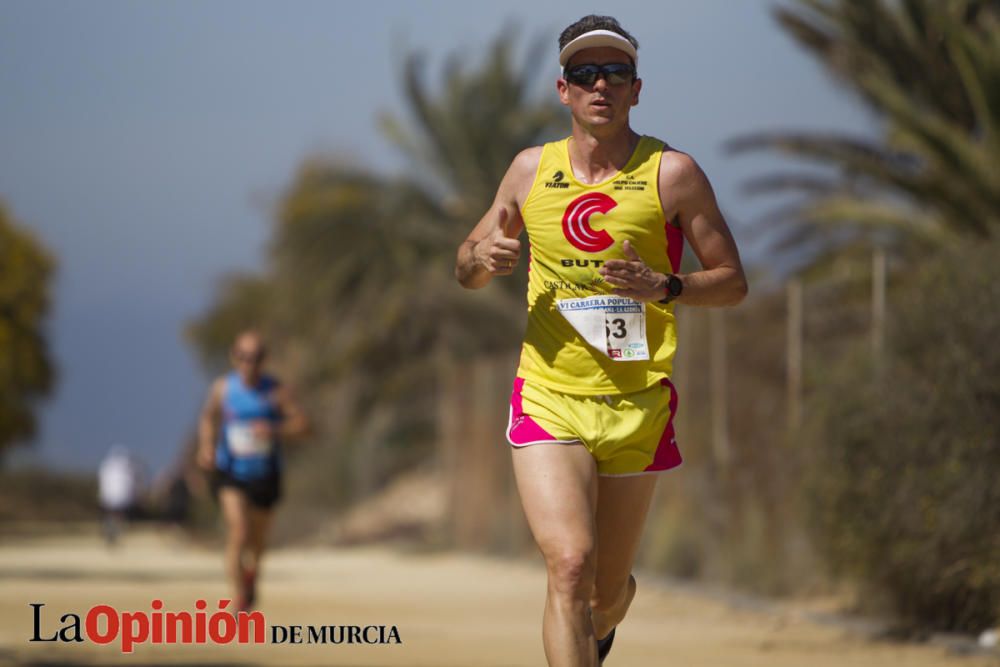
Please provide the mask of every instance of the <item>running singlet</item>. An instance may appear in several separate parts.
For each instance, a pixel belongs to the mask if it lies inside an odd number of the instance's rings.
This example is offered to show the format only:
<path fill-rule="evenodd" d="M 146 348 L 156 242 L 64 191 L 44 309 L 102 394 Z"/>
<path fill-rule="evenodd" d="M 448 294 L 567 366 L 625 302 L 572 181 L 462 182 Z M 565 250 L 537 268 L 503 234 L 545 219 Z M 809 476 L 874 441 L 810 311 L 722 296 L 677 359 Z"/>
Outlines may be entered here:
<path fill-rule="evenodd" d="M 270 394 L 279 384 L 270 376 L 261 376 L 256 387 L 250 388 L 244 384 L 238 373 L 232 371 L 226 378 L 222 402 L 223 418 L 220 440 L 216 449 L 216 465 L 219 470 L 238 480 L 247 481 L 262 479 L 278 474 L 280 470 L 279 444 L 275 438 L 263 438 L 254 433 L 252 426 L 253 420 L 266 420 L 276 427 L 281 418 L 279 410 L 271 400 Z"/>
<path fill-rule="evenodd" d="M 563 393 L 589 395 L 629 393 L 643 390 L 670 376 L 677 342 L 672 304 L 644 303 L 616 296 L 597 270 L 607 259 L 625 259 L 622 243 L 627 239 L 649 267 L 662 273 L 678 271 L 684 239 L 679 229 L 666 222 L 658 194 L 658 173 L 664 142 L 643 135 L 627 165 L 617 174 L 601 183 L 586 186 L 575 178 L 568 155 L 569 139 L 544 145 L 537 174 L 521 211 L 530 244 L 527 327 L 517 376 Z"/>

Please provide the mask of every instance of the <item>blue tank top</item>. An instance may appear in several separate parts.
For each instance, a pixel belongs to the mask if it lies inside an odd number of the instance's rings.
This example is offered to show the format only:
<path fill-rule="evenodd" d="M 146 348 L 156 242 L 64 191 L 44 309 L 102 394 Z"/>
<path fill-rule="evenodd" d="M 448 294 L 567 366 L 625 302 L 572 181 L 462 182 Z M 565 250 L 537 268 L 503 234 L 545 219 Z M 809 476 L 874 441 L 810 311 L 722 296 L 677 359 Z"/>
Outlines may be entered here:
<path fill-rule="evenodd" d="M 280 453 L 280 442 L 275 438 L 261 438 L 253 433 L 252 424 L 253 420 L 266 420 L 276 427 L 282 417 L 279 409 L 272 400 L 272 394 L 278 383 L 274 378 L 262 374 L 255 387 L 247 387 L 235 370 L 226 377 L 222 400 L 223 419 L 219 442 L 216 448 L 216 467 L 237 480 L 249 481 L 257 480 L 279 474 L 281 466 Z"/>

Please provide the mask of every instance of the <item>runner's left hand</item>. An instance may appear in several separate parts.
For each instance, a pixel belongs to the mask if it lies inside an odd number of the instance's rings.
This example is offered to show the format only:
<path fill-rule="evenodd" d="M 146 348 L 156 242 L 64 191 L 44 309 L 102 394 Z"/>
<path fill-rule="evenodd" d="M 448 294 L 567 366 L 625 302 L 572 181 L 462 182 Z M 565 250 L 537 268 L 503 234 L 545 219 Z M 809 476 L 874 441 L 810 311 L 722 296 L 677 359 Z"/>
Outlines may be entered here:
<path fill-rule="evenodd" d="M 622 245 L 626 260 L 607 260 L 598 271 L 610 285 L 614 286 L 613 293 L 619 295 L 646 302 L 658 301 L 664 298 L 666 278 L 664 274 L 655 271 L 645 264 L 633 247 L 629 240 L 625 240 Z"/>

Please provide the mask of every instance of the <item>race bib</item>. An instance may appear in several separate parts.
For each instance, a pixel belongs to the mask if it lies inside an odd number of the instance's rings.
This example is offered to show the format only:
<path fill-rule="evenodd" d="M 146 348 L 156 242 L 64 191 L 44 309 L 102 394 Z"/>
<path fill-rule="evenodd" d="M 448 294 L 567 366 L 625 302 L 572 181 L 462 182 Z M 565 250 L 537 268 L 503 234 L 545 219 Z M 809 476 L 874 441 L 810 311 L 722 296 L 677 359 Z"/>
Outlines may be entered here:
<path fill-rule="evenodd" d="M 645 304 L 627 297 L 602 295 L 590 297 L 556 300 L 558 310 L 588 344 L 615 361 L 631 361 L 646 360 L 650 359 L 645 330 Z"/>
<path fill-rule="evenodd" d="M 235 457 L 245 457 L 267 455 L 272 451 L 272 439 L 268 437 L 263 437 L 255 433 L 252 427 L 252 422 L 234 422 L 227 425 L 227 438 L 230 450 Z"/>

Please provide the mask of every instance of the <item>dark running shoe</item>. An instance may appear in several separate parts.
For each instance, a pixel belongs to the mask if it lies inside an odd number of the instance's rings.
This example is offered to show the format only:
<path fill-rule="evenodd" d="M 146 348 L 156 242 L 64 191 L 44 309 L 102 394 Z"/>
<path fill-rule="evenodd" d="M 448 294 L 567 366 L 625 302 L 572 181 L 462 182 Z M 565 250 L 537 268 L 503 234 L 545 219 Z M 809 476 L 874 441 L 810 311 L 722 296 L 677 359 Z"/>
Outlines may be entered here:
<path fill-rule="evenodd" d="M 613 628 L 607 636 L 597 641 L 598 647 L 598 656 L 599 664 L 603 665 L 604 661 L 610 652 L 614 641 L 616 628 Z"/>

